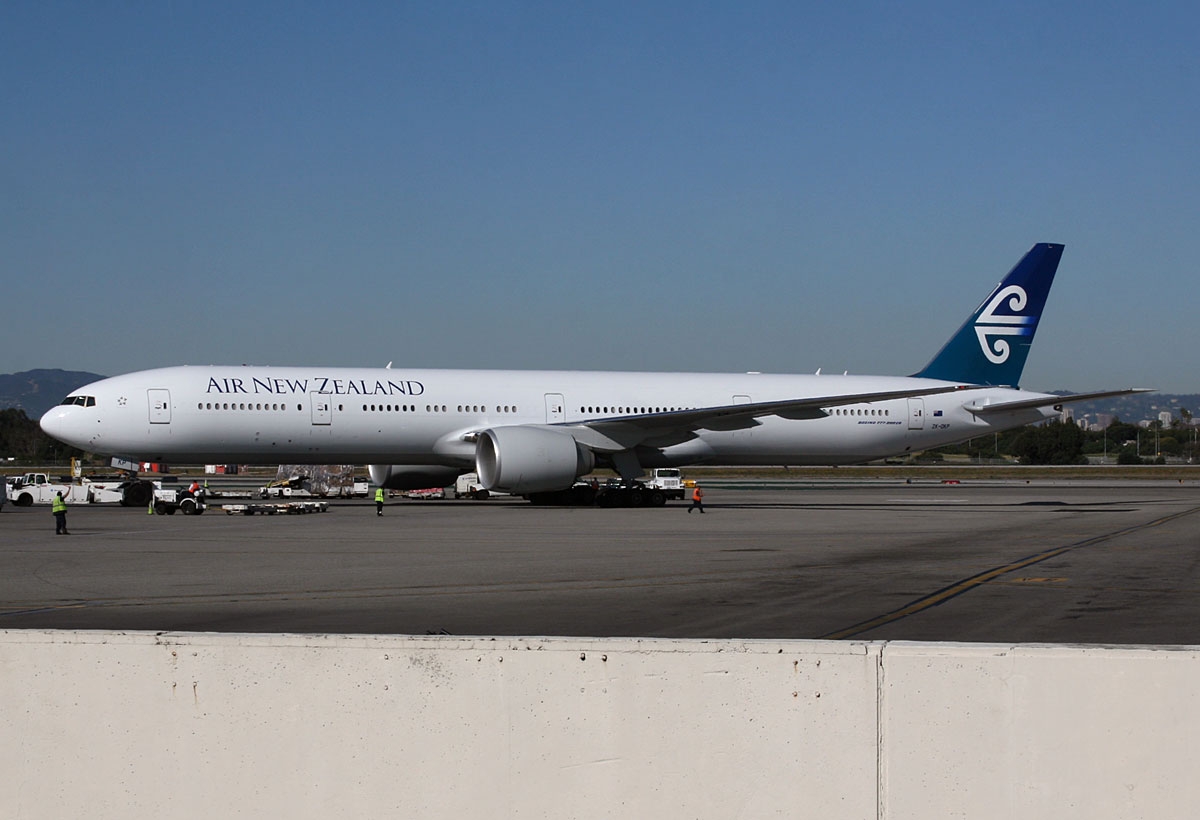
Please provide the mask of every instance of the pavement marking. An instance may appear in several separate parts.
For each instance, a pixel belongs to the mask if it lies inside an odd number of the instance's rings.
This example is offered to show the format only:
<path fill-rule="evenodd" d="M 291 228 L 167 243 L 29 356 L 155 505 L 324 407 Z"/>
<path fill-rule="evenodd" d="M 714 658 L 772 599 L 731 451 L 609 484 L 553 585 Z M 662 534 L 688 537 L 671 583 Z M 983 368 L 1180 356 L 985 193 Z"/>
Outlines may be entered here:
<path fill-rule="evenodd" d="M 1199 507 L 1162 517 L 1146 523 L 1136 525 L 1068 545 L 1052 548 L 961 580 L 935 592 L 917 599 L 900 608 L 841 630 L 823 635 L 821 639 L 838 640 L 854 637 L 881 626 L 892 623 L 943 603 L 1011 572 L 1041 563 L 1065 553 L 1102 543 L 1135 532 L 1152 528 L 1200 511 Z"/>

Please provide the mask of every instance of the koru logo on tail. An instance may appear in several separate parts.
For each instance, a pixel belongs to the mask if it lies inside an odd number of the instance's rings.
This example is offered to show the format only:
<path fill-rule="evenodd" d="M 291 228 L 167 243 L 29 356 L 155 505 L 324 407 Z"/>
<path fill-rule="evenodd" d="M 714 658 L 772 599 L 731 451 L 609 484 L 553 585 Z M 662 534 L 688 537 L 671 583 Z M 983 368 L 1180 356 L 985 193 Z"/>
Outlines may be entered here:
<path fill-rule="evenodd" d="M 1003 337 L 1016 336 L 1032 336 L 1035 317 L 1019 314 L 1026 307 L 1028 300 L 1026 292 L 1021 286 L 1010 285 L 996 293 L 979 316 L 975 323 L 975 330 L 982 350 L 987 359 L 994 364 L 1002 364 L 1008 360 L 1011 352 L 1009 341 Z M 999 315 L 997 311 L 1003 307 L 1007 299 L 1007 312 Z"/>

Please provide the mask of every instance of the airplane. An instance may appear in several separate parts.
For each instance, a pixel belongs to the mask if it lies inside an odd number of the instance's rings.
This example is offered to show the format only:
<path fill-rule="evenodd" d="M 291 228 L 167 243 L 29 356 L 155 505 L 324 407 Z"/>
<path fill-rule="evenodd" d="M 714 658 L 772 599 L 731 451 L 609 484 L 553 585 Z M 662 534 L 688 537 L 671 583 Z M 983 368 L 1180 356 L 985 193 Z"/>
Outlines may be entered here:
<path fill-rule="evenodd" d="M 1064 245 L 1040 242 L 1031 248 L 925 367 L 911 376 L 813 375 L 486 370 L 242 366 L 174 366 L 106 378 L 78 389 L 40 419 L 43 431 L 84 451 L 150 462 L 234 462 L 248 464 L 367 463 L 373 483 L 389 490 L 447 486 L 461 474 L 475 470 L 488 490 L 530 496 L 565 491 L 597 467 L 611 467 L 628 481 L 644 475 L 644 468 L 698 465 L 751 466 L 851 465 L 929 449 L 1055 417 L 1064 403 L 1144 391 L 1134 388 L 1064 396 L 1020 390 L 1019 382 Z"/>

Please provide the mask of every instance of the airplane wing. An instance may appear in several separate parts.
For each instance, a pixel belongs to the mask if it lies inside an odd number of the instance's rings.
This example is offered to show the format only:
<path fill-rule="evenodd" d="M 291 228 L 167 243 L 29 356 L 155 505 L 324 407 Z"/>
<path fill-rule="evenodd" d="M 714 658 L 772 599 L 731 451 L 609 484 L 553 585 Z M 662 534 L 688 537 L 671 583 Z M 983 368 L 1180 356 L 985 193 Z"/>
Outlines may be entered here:
<path fill-rule="evenodd" d="M 729 431 L 746 429 L 761 425 L 757 418 L 774 415 L 793 420 L 817 419 L 829 415 L 822 408 L 933 395 L 968 389 L 970 385 L 942 385 L 922 388 L 867 393 L 837 394 L 786 400 L 716 406 L 675 411 L 604 418 L 554 426 L 572 430 L 577 440 L 600 452 L 614 452 L 653 442 L 656 447 L 693 438 L 698 430 Z"/>
<path fill-rule="evenodd" d="M 1064 395 L 1044 394 L 1034 398 L 985 404 L 974 404 L 964 405 L 964 409 L 976 415 L 983 415 L 1014 412 L 1018 410 L 1045 407 L 1116 396 L 1150 392 L 1155 392 L 1152 388 L 1130 388 L 1126 389 Z"/>

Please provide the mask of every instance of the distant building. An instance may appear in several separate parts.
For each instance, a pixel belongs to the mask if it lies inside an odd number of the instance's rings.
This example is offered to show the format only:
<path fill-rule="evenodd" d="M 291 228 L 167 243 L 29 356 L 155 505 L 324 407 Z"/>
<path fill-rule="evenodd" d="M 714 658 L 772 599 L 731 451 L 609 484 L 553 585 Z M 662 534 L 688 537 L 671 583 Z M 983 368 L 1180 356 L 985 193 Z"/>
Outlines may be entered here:
<path fill-rule="evenodd" d="M 1108 428 L 1116 417 L 1108 413 L 1090 413 L 1077 420 L 1078 426 L 1089 432 L 1101 432 Z"/>

